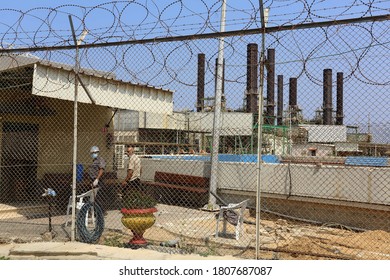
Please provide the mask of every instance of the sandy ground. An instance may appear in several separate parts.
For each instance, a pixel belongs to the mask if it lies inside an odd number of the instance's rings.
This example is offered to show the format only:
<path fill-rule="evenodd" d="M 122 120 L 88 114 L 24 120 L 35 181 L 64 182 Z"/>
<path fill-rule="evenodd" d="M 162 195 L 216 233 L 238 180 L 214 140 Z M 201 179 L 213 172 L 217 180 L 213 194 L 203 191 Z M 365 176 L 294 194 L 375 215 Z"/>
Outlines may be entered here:
<path fill-rule="evenodd" d="M 281 219 L 277 217 L 262 215 L 260 227 L 260 258 L 267 259 L 297 259 L 301 260 L 314 259 L 390 260 L 390 233 L 378 230 L 361 232 L 357 232 L 338 225 L 316 225 Z M 196 253 L 206 256 L 214 255 L 219 256 L 230 255 L 242 258 L 255 259 L 256 230 L 255 219 L 246 212 L 245 221 L 239 240 L 234 239 L 234 229 L 233 225 L 228 225 L 226 236 L 221 235 L 216 239 L 216 221 L 214 212 L 203 211 L 175 206 L 160 205 L 155 225 L 146 231 L 145 236 L 151 249 L 164 252 L 182 254 Z M 42 241 L 41 233 L 47 230 L 47 217 L 34 217 L 3 215 L 3 219 L 0 219 L 0 241 L 4 243 L 12 240 L 20 243 Z M 105 217 L 106 223 L 106 229 L 98 244 L 119 247 L 125 247 L 127 243 L 132 237 L 131 232 L 120 223 L 121 214 L 117 210 L 113 210 Z M 65 227 L 66 216 L 56 216 L 51 219 L 57 235 L 53 241 L 68 241 L 70 234 L 70 227 Z M 173 246 L 159 246 L 163 243 L 169 241 L 173 242 Z"/>
<path fill-rule="evenodd" d="M 320 226 L 279 219 L 263 219 L 260 228 L 260 238 L 261 242 L 260 258 L 267 259 L 297 259 L 302 260 L 321 259 L 377 260 L 381 259 L 390 260 L 390 233 L 378 230 L 376 231 L 356 232 L 337 225 Z M 173 224 L 161 222 L 155 224 L 153 228 L 148 230 L 145 234 L 151 245 L 157 247 L 163 242 L 174 241 L 175 245 L 165 250 L 173 250 L 177 253 L 197 253 L 205 255 L 231 255 L 243 258 L 256 259 L 255 250 L 256 230 L 255 219 L 247 213 L 245 219 L 242 235 L 238 241 L 234 239 L 234 227 L 228 224 L 227 235 L 215 238 L 215 214 L 206 214 L 198 220 L 193 217 Z M 116 246 L 122 246 L 133 236 L 129 230 L 125 229 L 121 231 L 107 231 L 101 239 L 100 244 Z M 190 238 L 197 235 L 201 238 Z"/>

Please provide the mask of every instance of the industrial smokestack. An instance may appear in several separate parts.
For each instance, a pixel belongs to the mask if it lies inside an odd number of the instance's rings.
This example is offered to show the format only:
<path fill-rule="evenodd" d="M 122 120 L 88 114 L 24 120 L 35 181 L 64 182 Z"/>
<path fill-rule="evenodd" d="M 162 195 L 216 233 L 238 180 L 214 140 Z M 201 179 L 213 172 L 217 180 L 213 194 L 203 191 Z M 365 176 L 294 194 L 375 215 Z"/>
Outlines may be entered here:
<path fill-rule="evenodd" d="M 275 49 L 268 49 L 267 62 L 267 95 L 266 118 L 265 120 L 267 124 L 274 125 L 275 113 L 274 95 L 275 91 Z"/>
<path fill-rule="evenodd" d="M 336 116 L 336 125 L 343 125 L 343 74 L 342 72 L 338 72 L 337 75 L 337 93 Z"/>
<path fill-rule="evenodd" d="M 332 109 L 333 111 L 332 104 L 332 70 L 330 69 L 324 69 L 323 72 L 323 124 L 326 125 L 331 125 L 332 123 Z"/>
<path fill-rule="evenodd" d="M 246 99 L 246 112 L 251 112 L 256 113 L 258 110 L 258 45 L 253 43 L 247 45 L 247 76 Z"/>
<path fill-rule="evenodd" d="M 205 75 L 205 54 L 201 53 L 199 54 L 198 55 L 198 64 L 197 83 L 197 102 L 196 109 L 197 107 L 197 112 L 202 112 L 204 108 L 204 103 Z"/>
<path fill-rule="evenodd" d="M 283 75 L 278 75 L 277 78 L 277 118 L 277 125 L 281 126 L 282 124 L 283 126 Z"/>
<path fill-rule="evenodd" d="M 296 109 L 297 105 L 297 78 L 290 78 L 289 81 L 289 106 L 293 108 L 294 109 Z"/>

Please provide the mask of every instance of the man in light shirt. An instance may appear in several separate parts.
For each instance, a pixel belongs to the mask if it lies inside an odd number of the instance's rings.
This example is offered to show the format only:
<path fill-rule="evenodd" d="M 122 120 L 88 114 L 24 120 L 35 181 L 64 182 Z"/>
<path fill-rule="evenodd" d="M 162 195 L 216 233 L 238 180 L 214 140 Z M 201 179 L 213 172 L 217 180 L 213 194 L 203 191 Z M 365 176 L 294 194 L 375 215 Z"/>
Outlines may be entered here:
<path fill-rule="evenodd" d="M 135 154 L 134 153 L 134 148 L 132 147 L 128 147 L 127 150 L 127 154 L 129 158 L 127 169 L 127 175 L 125 179 L 121 182 L 121 185 L 124 190 L 129 189 L 133 189 L 140 190 L 141 188 L 140 175 L 141 177 L 141 162 L 139 157 Z"/>

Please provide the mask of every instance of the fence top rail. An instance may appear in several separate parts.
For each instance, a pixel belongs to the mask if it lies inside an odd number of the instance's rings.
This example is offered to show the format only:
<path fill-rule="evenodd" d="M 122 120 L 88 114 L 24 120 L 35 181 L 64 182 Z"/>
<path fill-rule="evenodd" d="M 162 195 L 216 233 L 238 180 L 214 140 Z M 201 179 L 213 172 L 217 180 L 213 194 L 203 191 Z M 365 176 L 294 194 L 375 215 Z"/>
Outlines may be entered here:
<path fill-rule="evenodd" d="M 129 40 L 113 42 L 96 43 L 79 45 L 77 46 L 73 45 L 53 46 L 42 46 L 22 48 L 6 49 L 0 49 L 0 55 L 10 53 L 18 53 L 42 51 L 70 50 L 78 48 L 82 49 L 128 45 L 159 43 L 179 41 L 193 40 L 240 36 L 251 35 L 266 33 L 273 33 L 283 31 L 324 27 L 348 24 L 353 24 L 367 22 L 383 21 L 390 20 L 390 14 L 386 14 L 384 15 L 355 18 L 317 22 L 299 24 L 250 29 L 208 33 L 187 35 L 167 37 L 160 37 L 136 40 Z"/>

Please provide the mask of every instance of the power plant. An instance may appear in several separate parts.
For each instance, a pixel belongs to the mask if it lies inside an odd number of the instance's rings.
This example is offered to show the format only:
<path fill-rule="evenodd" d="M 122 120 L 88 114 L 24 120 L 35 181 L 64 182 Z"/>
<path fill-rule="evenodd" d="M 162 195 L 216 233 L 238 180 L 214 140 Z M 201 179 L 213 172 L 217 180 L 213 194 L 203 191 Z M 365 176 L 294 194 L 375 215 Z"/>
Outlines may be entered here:
<path fill-rule="evenodd" d="M 314 118 L 304 118 L 304 109 L 298 104 L 298 77 L 288 77 L 288 84 L 284 84 L 285 78 L 283 74 L 276 74 L 275 65 L 277 65 L 275 48 L 267 50 L 267 56 L 265 60 L 266 78 L 266 85 L 263 116 L 263 135 L 265 143 L 262 149 L 262 153 L 284 156 L 381 156 L 386 155 L 390 149 L 389 145 L 373 143 L 373 136 L 369 133 L 360 133 L 358 125 L 344 125 L 344 72 L 336 72 L 336 105 L 333 104 L 333 92 L 334 82 L 332 69 L 323 69 L 322 92 L 322 104 L 318 104 L 318 109 L 314 112 Z M 255 153 L 256 148 L 248 146 L 248 142 L 253 143 L 256 136 L 259 91 L 258 80 L 259 71 L 258 50 L 257 44 L 251 43 L 247 45 L 247 61 L 246 86 L 244 94 L 245 103 L 243 109 L 231 111 L 225 110 L 224 114 L 234 114 L 238 112 L 253 114 L 252 135 L 239 135 L 239 131 L 223 143 L 236 142 L 235 138 L 240 137 L 240 141 L 248 149 L 232 147 L 228 150 L 240 153 Z M 211 106 L 205 108 L 204 102 L 214 98 L 205 98 L 205 54 L 198 54 L 197 113 L 213 111 Z M 286 86 L 288 86 L 288 105 L 285 105 L 286 99 L 284 95 Z M 225 108 L 226 99 L 223 101 L 222 108 Z M 233 128 L 236 124 L 232 124 L 226 126 Z M 275 104 L 275 91 L 278 95 Z M 242 127 L 241 123 L 238 127 Z"/>

